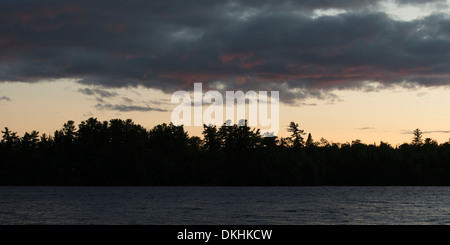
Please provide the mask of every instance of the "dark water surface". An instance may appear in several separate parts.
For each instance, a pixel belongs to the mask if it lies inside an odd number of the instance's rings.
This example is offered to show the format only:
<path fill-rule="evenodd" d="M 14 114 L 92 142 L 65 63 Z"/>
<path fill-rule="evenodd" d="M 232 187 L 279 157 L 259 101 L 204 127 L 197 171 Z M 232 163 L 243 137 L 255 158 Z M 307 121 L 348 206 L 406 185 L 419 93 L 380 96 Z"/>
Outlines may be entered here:
<path fill-rule="evenodd" d="M 212 224 L 222 225 L 327 224 L 450 224 L 450 187 L 58 187 L 44 186 L 42 187 L 0 187 L 0 224 L 122 224 L 126 225 L 147 224 L 207 225 Z"/>

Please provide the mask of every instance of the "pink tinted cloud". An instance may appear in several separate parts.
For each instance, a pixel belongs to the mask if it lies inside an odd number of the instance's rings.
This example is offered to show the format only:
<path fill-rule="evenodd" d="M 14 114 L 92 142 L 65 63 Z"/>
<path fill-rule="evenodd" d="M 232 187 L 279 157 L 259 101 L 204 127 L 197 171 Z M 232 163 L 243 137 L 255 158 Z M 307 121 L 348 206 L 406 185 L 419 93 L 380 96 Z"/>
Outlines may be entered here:
<path fill-rule="evenodd" d="M 85 12 L 85 8 L 74 3 L 70 3 L 57 7 L 52 8 L 50 7 L 42 7 L 34 9 L 29 10 L 25 9 L 19 12 L 12 12 L 7 14 L 0 18 L 10 25 L 18 23 L 24 28 L 29 28 L 35 31 L 47 31 L 58 30 L 63 26 L 62 23 L 56 22 L 52 22 L 56 17 L 61 15 L 68 16 L 73 16 L 80 15 Z"/>
<path fill-rule="evenodd" d="M 173 71 L 175 72 L 166 73 L 162 73 L 158 75 L 158 77 L 163 78 L 167 78 L 182 82 L 183 84 L 191 86 L 193 83 L 210 81 L 212 80 L 216 80 L 228 78 L 230 76 L 229 74 L 215 73 L 190 72 L 179 72 Z"/>
<path fill-rule="evenodd" d="M 239 53 L 235 53 L 223 54 L 220 56 L 220 60 L 225 64 L 231 63 L 235 61 L 241 62 L 250 58 L 255 54 L 251 51 L 248 52 Z"/>
<path fill-rule="evenodd" d="M 125 24 L 123 23 L 109 23 L 105 25 L 105 29 L 109 30 L 117 34 L 120 34 L 124 32 L 125 30 Z"/>
<path fill-rule="evenodd" d="M 224 54 L 220 55 L 219 59 L 221 60 L 223 64 L 228 65 L 237 66 L 244 69 L 251 69 L 258 66 L 263 66 L 269 61 L 265 59 L 253 59 L 254 53 L 255 52 L 250 51 L 249 52 L 237 53 Z"/>
<path fill-rule="evenodd" d="M 0 46 L 4 45 L 8 45 L 12 43 L 16 37 L 15 35 L 1 35 L 0 33 Z"/>

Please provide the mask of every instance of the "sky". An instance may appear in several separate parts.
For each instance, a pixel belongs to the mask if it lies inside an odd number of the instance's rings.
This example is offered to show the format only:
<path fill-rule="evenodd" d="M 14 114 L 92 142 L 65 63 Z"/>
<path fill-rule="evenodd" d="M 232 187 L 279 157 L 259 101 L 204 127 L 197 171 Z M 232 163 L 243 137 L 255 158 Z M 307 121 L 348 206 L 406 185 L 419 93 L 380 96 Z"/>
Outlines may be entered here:
<path fill-rule="evenodd" d="M 78 123 L 91 117 L 104 120 L 129 118 L 147 128 L 163 123 L 169 123 L 175 104 L 171 103 L 172 93 L 180 90 L 193 92 L 194 83 L 202 83 L 203 91 L 279 91 L 279 137 L 288 136 L 287 127 L 291 121 L 295 122 L 316 140 L 323 138 L 336 143 L 352 142 L 357 139 L 369 144 L 384 142 L 396 145 L 411 141 L 414 128 L 422 129 L 424 138 L 430 137 L 442 144 L 450 139 L 449 111 L 450 99 L 450 0 L 421 1 L 415 0 L 311 0 L 300 1 L 280 0 L 252 0 L 248 1 L 216 0 L 185 1 L 181 0 L 156 1 L 132 0 L 128 1 L 108 0 L 89 1 L 49 0 L 13 0 L 0 2 L 0 128 L 6 127 L 20 134 L 34 130 L 51 135 L 70 119 Z M 202 127 L 185 127 L 191 135 L 201 136 Z"/>

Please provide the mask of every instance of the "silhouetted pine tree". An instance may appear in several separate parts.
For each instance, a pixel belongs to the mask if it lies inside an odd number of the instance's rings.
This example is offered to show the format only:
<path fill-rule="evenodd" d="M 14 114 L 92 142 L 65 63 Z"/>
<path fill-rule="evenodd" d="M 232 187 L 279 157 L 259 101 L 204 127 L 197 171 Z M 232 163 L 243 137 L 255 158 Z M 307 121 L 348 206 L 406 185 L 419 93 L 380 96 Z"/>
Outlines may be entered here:
<path fill-rule="evenodd" d="M 250 128 L 245 120 L 234 126 L 228 122 L 220 127 L 203 125 L 203 138 L 188 135 L 183 126 L 162 123 L 148 130 L 130 120 L 113 119 L 109 121 L 100 121 L 95 118 L 90 118 L 78 124 L 78 130 L 74 121 L 68 121 L 50 137 L 45 134 L 40 136 L 38 131 L 27 132 L 21 137 L 6 127 L 0 140 L 0 185 L 450 185 L 450 142 L 439 144 L 431 138 L 422 139 L 422 132 L 418 129 L 414 130 L 412 143 L 394 147 L 384 142 L 368 145 L 357 139 L 349 143 L 331 143 L 322 138 L 318 143 L 314 142 L 310 133 L 305 143 L 303 139 L 304 131 L 295 123 L 290 123 L 288 130 L 291 134 L 289 138 L 261 137 L 259 129 Z"/>

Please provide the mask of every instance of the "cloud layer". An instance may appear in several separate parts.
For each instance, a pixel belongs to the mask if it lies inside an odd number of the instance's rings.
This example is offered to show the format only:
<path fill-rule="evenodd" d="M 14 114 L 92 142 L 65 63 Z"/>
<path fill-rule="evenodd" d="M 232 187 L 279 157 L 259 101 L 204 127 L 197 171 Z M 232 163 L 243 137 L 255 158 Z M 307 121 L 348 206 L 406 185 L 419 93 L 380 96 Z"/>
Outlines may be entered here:
<path fill-rule="evenodd" d="M 0 101 L 11 101 L 11 99 L 9 97 L 5 96 L 0 96 Z"/>
<path fill-rule="evenodd" d="M 180 89 L 192 90 L 194 82 L 204 82 L 204 89 L 220 87 L 229 90 L 280 90 L 280 100 L 288 103 L 304 98 L 335 99 L 330 89 L 365 89 L 368 81 L 375 82 L 388 86 L 394 84 L 414 84 L 428 86 L 448 85 L 450 81 L 450 16 L 436 12 L 423 18 L 409 21 L 394 20 L 380 8 L 381 1 L 373 0 L 274 1 L 270 0 L 236 1 L 214 0 L 184 1 L 180 0 L 158 1 L 130 1 L 108 0 L 91 1 L 41 0 L 1 1 L 0 9 L 0 81 L 13 81 L 32 82 L 62 78 L 76 78 L 83 84 L 110 87 L 144 86 L 170 92 Z M 80 92 L 103 97 L 114 96 L 102 90 L 85 90 Z M 412 0 L 396 0 L 397 5 L 416 5 L 424 2 Z M 445 1 L 426 1 L 437 6 L 446 6 Z M 327 11 L 335 11 L 339 14 L 322 14 Z M 120 108 L 125 110 L 138 108 Z"/>

